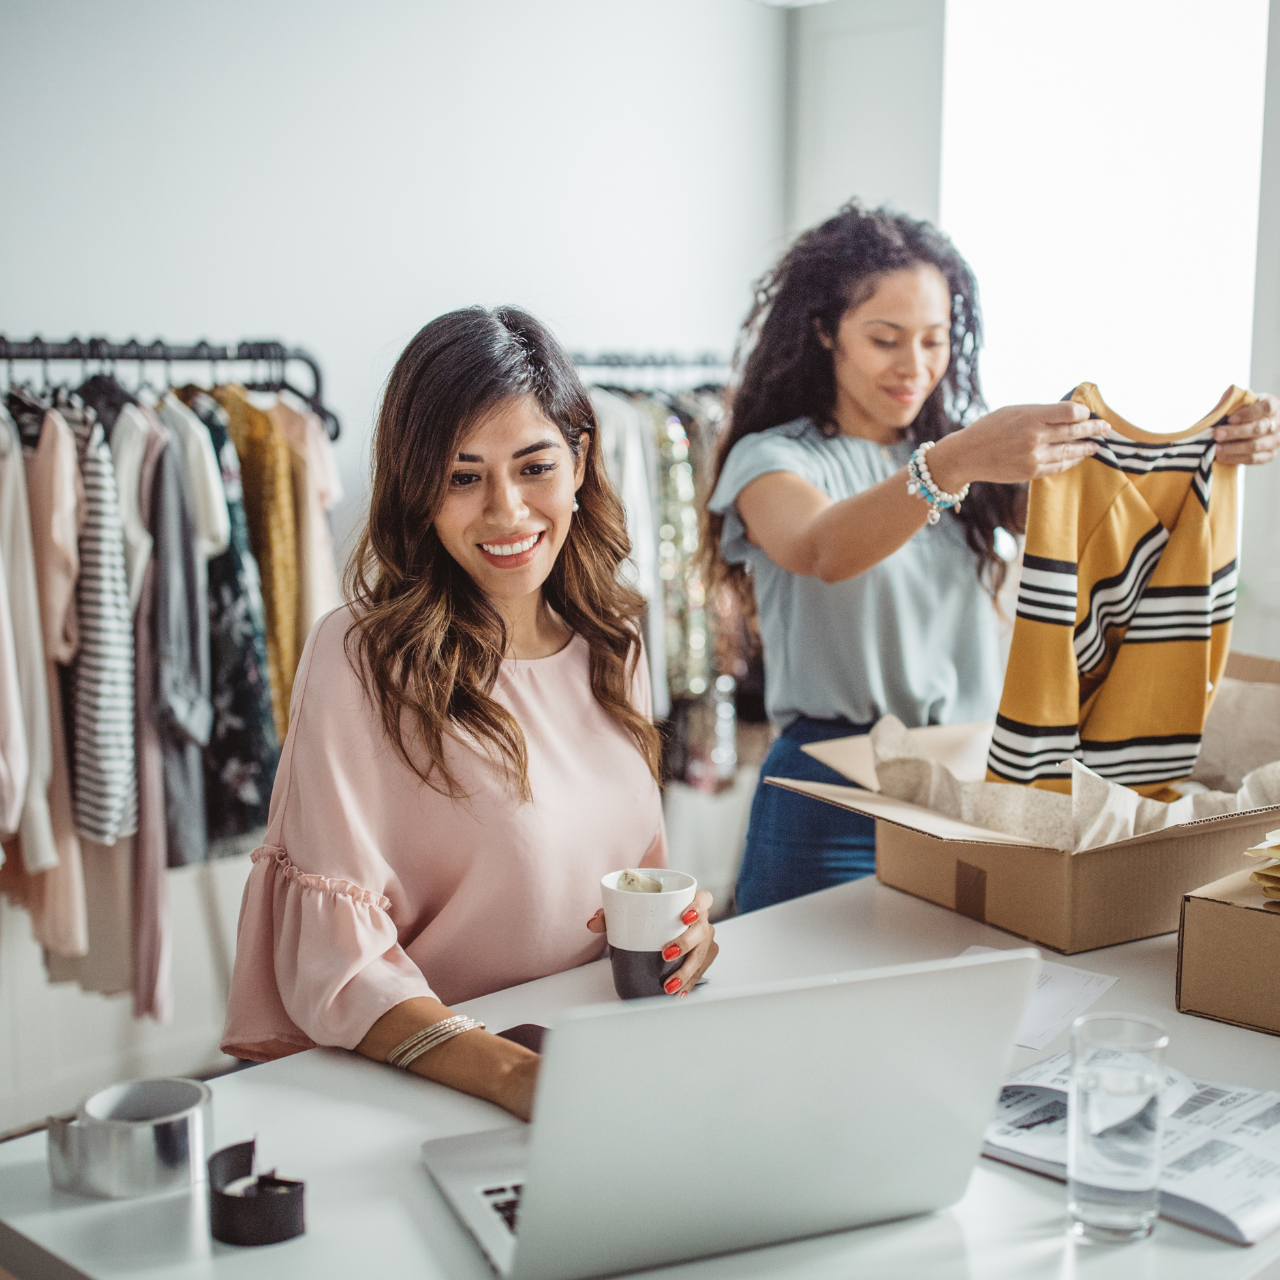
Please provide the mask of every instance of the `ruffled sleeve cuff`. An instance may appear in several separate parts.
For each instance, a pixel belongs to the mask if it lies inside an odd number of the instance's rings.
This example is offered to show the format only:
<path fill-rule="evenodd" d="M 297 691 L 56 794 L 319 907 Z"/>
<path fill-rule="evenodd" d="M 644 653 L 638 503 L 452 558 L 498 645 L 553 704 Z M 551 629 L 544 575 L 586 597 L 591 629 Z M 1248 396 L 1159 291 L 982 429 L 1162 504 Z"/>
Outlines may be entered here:
<path fill-rule="evenodd" d="M 299 871 L 282 847 L 264 846 L 254 852 L 241 910 L 237 951 L 222 1047 L 226 1053 L 262 1061 L 319 1045 L 355 1048 L 378 1018 L 405 999 L 434 995 L 424 975 L 400 948 L 387 897 L 347 881 Z"/>

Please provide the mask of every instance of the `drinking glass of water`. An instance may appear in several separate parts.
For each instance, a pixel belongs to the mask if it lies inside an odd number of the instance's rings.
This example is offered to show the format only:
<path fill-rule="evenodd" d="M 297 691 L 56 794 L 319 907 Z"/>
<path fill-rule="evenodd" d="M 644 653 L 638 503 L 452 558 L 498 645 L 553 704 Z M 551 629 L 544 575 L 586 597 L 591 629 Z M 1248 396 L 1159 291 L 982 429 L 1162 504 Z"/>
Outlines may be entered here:
<path fill-rule="evenodd" d="M 1159 1022 L 1135 1015 L 1097 1013 L 1079 1017 L 1072 1026 L 1073 1063 L 1068 1103 L 1068 1205 L 1073 1233 L 1101 1242 L 1124 1243 L 1150 1235 L 1158 1213 L 1162 1131 L 1161 1096 L 1168 1036 Z"/>

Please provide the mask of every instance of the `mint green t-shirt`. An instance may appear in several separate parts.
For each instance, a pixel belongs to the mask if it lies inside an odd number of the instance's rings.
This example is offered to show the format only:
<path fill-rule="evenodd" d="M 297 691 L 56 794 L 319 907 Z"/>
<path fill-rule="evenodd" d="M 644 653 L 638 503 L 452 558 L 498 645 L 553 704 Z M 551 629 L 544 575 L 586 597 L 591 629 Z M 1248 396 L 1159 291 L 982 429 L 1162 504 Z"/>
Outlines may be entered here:
<path fill-rule="evenodd" d="M 807 418 L 741 438 L 731 450 L 708 506 L 725 517 L 720 546 L 728 562 L 746 564 L 753 582 L 764 652 L 767 712 L 780 729 L 802 715 L 820 719 L 843 718 L 866 725 L 891 712 L 910 727 L 988 719 L 995 716 L 1003 679 L 997 615 L 991 597 L 978 578 L 978 556 L 967 546 L 961 525 L 951 514 L 924 528 L 888 558 L 853 579 L 831 584 L 781 568 L 764 551 L 750 543 L 735 504 L 741 489 L 762 474 L 783 471 L 800 475 L 836 501 L 864 491 L 904 467 L 913 447 L 909 442 L 887 446 L 844 435 L 827 437 Z"/>

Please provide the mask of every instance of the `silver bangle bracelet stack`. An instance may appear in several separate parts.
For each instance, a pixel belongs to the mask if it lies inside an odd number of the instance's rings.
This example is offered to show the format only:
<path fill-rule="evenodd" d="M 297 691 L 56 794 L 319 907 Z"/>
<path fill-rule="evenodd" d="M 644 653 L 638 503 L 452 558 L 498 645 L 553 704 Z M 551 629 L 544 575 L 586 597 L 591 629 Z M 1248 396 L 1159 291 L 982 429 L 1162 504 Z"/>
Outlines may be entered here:
<path fill-rule="evenodd" d="M 405 1069 L 430 1050 L 467 1031 L 475 1029 L 484 1029 L 485 1024 L 464 1015 L 454 1015 L 414 1033 L 392 1049 L 387 1055 L 386 1062 L 394 1067 Z"/>
<path fill-rule="evenodd" d="M 970 490 L 970 485 L 966 483 L 958 493 L 951 494 L 941 490 L 932 479 L 925 456 L 936 442 L 925 441 L 913 452 L 908 463 L 908 494 L 921 496 L 929 505 L 927 520 L 930 525 L 938 523 L 943 509 L 954 509 L 959 512 L 962 501 L 966 499 Z"/>

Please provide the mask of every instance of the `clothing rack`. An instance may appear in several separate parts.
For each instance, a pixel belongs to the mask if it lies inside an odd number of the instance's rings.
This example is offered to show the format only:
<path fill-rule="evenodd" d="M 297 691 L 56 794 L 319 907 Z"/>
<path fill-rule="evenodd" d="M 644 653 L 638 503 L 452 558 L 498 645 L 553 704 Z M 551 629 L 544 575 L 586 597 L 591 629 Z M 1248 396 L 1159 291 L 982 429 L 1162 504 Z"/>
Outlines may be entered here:
<path fill-rule="evenodd" d="M 331 440 L 337 440 L 341 426 L 335 414 L 324 405 L 322 374 L 318 361 L 307 350 L 271 340 L 243 341 L 233 346 L 212 344 L 204 340 L 193 344 L 177 345 L 158 339 L 145 345 L 135 338 L 119 344 L 100 338 L 47 341 L 36 335 L 19 342 L 0 333 L 0 360 L 9 363 L 9 382 L 13 382 L 12 364 L 16 361 L 36 361 L 45 367 L 45 382 L 49 361 L 72 361 L 114 364 L 120 360 L 138 363 L 140 370 L 148 363 L 209 363 L 215 382 L 218 363 L 250 363 L 268 366 L 265 377 L 242 383 L 247 389 L 267 392 L 287 390 L 305 402 L 320 417 Z M 308 393 L 292 385 L 285 376 L 288 363 L 306 364 L 312 376 L 312 390 Z"/>
<path fill-rule="evenodd" d="M 731 362 L 719 354 L 708 352 L 688 356 L 672 353 L 638 353 L 618 352 L 584 353 L 570 353 L 574 364 L 587 375 L 587 380 L 599 384 L 607 382 L 638 391 L 654 390 L 683 391 L 699 386 L 722 386 L 728 383 L 731 373 Z"/>

